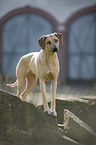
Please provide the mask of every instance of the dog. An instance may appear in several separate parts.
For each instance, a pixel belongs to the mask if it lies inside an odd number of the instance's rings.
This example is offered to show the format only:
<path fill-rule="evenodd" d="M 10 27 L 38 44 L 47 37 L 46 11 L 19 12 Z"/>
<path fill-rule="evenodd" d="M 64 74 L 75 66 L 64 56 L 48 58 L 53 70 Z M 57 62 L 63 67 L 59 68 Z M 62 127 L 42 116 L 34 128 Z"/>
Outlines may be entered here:
<path fill-rule="evenodd" d="M 59 50 L 59 45 L 62 46 L 63 44 L 63 35 L 60 33 L 51 33 L 53 34 L 45 35 L 44 35 L 38 39 L 39 47 L 40 45 L 41 49 L 40 52 L 32 52 L 25 55 L 20 59 L 17 65 L 16 70 L 16 75 L 17 79 L 15 83 L 13 84 L 7 84 L 7 86 L 13 87 L 17 86 L 17 96 L 20 97 L 22 96 L 22 100 L 25 101 L 27 96 L 37 82 L 37 77 L 39 78 L 40 86 L 41 91 L 43 100 L 44 112 L 46 112 L 51 115 L 52 114 L 53 116 L 57 116 L 55 101 L 56 94 L 57 82 L 58 77 L 60 68 L 59 67 L 59 62 L 58 58 L 57 53 Z M 45 81 L 48 81 L 51 80 L 51 108 L 50 110 L 46 99 L 46 88 Z M 24 91 L 22 92 L 25 81 L 26 79 L 26 87 Z"/>

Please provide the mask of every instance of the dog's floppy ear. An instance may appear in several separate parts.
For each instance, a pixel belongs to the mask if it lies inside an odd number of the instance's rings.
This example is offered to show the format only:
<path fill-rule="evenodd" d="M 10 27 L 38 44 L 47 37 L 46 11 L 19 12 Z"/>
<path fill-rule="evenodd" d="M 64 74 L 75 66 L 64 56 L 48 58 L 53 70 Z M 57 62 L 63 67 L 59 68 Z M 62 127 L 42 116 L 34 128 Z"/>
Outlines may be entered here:
<path fill-rule="evenodd" d="M 63 44 L 63 37 L 62 33 L 54 33 L 54 34 L 59 40 L 60 46 L 64 45 Z"/>
<path fill-rule="evenodd" d="M 45 48 L 45 39 L 48 38 L 44 35 L 38 39 L 38 43 L 40 47 L 44 50 Z"/>

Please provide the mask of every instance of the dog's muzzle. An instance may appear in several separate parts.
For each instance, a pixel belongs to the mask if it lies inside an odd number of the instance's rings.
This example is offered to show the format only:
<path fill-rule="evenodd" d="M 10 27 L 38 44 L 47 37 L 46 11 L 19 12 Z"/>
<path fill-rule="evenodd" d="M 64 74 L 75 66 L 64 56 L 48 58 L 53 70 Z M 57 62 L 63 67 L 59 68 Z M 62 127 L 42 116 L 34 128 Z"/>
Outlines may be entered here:
<path fill-rule="evenodd" d="M 50 52 L 53 53 L 58 51 L 58 48 L 54 45 L 52 49 L 51 48 Z"/>
<path fill-rule="evenodd" d="M 59 49 L 55 46 L 53 46 L 53 52 L 57 52 L 58 50 Z"/>

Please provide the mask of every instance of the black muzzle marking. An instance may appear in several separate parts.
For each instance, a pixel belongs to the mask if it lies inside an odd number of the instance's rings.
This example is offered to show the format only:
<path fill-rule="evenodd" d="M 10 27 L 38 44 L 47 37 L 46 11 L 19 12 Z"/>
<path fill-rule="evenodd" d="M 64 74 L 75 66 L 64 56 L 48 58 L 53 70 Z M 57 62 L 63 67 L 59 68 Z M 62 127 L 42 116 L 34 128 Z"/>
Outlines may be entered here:
<path fill-rule="evenodd" d="M 53 48 L 53 52 L 57 52 L 58 50 L 57 46 L 54 45 Z"/>
<path fill-rule="evenodd" d="M 58 50 L 57 46 L 54 45 L 52 49 L 49 51 L 52 53 L 59 51 Z"/>

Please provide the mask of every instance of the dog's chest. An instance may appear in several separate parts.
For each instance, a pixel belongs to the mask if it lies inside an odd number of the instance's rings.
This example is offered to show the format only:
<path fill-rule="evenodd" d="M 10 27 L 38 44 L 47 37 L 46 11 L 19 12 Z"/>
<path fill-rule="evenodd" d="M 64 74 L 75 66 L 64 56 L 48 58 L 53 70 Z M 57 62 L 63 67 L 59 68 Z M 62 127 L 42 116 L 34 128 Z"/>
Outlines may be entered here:
<path fill-rule="evenodd" d="M 41 54 L 37 62 L 36 68 L 37 72 L 37 76 L 41 79 L 44 79 L 46 81 L 51 80 L 58 77 L 59 71 L 59 63 L 58 58 L 56 54 L 50 55 L 52 56 L 48 55 L 48 56 L 44 53 L 42 51 L 42 56 L 41 58 Z"/>
<path fill-rule="evenodd" d="M 47 81 L 52 80 L 54 77 L 54 72 L 49 70 L 49 71 L 46 72 L 44 76 L 44 80 Z"/>
<path fill-rule="evenodd" d="M 51 64 L 52 65 L 49 65 L 47 64 L 44 74 L 44 80 L 47 81 L 51 80 L 57 75 L 58 69 L 56 66 Z"/>
<path fill-rule="evenodd" d="M 51 72 L 47 72 L 44 77 L 44 80 L 47 81 L 54 79 L 53 78 L 53 73 Z"/>

